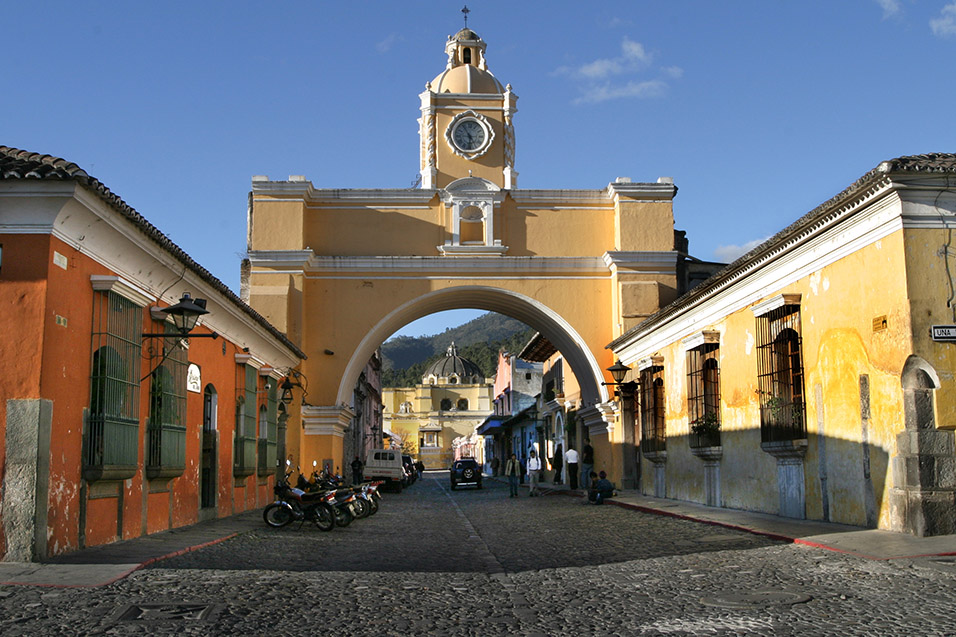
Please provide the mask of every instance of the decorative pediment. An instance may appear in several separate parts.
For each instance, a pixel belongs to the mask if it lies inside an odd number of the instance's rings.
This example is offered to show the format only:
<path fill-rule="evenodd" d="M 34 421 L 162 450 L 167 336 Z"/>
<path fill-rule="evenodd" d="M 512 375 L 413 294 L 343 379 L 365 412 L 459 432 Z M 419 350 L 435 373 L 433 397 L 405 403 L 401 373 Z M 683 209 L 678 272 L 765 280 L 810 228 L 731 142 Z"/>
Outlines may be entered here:
<path fill-rule="evenodd" d="M 495 255 L 499 256 L 507 252 L 507 247 L 501 245 L 501 241 L 494 238 L 494 208 L 505 198 L 501 188 L 488 180 L 476 177 L 466 177 L 454 181 L 441 191 L 441 198 L 446 207 L 450 208 L 452 215 L 452 237 L 443 245 L 437 247 L 441 255 L 459 255 L 463 254 L 491 256 Z"/>

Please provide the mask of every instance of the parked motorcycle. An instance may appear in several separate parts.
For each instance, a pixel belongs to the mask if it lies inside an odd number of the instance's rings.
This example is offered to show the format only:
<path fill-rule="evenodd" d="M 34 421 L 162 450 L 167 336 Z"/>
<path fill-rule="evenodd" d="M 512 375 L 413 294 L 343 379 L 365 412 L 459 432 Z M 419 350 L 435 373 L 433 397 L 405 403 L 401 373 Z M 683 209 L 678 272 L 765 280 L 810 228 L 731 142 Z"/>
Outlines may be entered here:
<path fill-rule="evenodd" d="M 290 469 L 282 479 L 277 479 L 274 489 L 276 499 L 263 510 L 263 519 L 268 525 L 274 528 L 281 528 L 295 521 L 312 521 L 321 531 L 330 531 L 336 526 L 338 515 L 334 506 L 329 503 L 326 493 L 310 493 L 298 488 L 290 487 L 289 482 L 292 473 Z"/>

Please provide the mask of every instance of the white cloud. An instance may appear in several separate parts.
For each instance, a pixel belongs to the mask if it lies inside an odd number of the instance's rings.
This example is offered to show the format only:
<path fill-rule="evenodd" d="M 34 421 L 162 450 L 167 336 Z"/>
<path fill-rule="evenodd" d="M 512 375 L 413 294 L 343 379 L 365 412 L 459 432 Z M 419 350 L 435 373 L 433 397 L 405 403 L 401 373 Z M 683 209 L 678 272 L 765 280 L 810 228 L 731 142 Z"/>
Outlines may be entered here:
<path fill-rule="evenodd" d="M 376 48 L 379 52 L 384 53 L 388 52 L 396 43 L 402 40 L 401 36 L 395 34 L 391 34 L 381 41 L 376 44 Z"/>
<path fill-rule="evenodd" d="M 735 260 L 769 239 L 768 236 L 763 238 L 754 240 L 741 245 L 720 245 L 714 251 L 714 259 L 719 262 L 729 263 Z"/>
<path fill-rule="evenodd" d="M 603 58 L 575 67 L 560 67 L 554 71 L 554 75 L 568 75 L 574 77 L 593 80 L 606 78 L 611 76 L 635 72 L 647 67 L 652 59 L 652 55 L 648 53 L 642 44 L 625 37 L 621 44 L 621 55 L 613 58 Z"/>
<path fill-rule="evenodd" d="M 930 27 L 935 36 L 944 37 L 956 35 L 956 1 L 943 7 L 939 17 L 930 20 Z"/>
<path fill-rule="evenodd" d="M 874 0 L 883 10 L 883 19 L 886 19 L 901 12 L 901 6 L 899 0 Z"/>
<path fill-rule="evenodd" d="M 646 49 L 644 45 L 625 36 L 620 43 L 620 55 L 615 57 L 601 58 L 575 66 L 565 66 L 555 69 L 551 75 L 566 76 L 580 83 L 581 95 L 573 101 L 574 104 L 597 103 L 615 99 L 632 98 L 640 99 L 661 97 L 667 93 L 668 85 L 664 78 L 641 79 L 635 76 L 649 72 L 655 56 Z M 683 70 L 678 66 L 661 67 L 656 74 L 675 79 L 682 77 Z"/>
<path fill-rule="evenodd" d="M 662 71 L 669 76 L 673 78 L 678 79 L 682 77 L 684 72 L 681 67 L 673 66 L 662 68 Z"/>
<path fill-rule="evenodd" d="M 573 101 L 574 104 L 597 103 L 619 98 L 654 98 L 661 97 L 666 94 L 668 85 L 661 80 L 650 80 L 648 81 L 631 81 L 621 85 L 612 85 L 608 83 L 598 86 L 590 86 L 585 94 Z"/>

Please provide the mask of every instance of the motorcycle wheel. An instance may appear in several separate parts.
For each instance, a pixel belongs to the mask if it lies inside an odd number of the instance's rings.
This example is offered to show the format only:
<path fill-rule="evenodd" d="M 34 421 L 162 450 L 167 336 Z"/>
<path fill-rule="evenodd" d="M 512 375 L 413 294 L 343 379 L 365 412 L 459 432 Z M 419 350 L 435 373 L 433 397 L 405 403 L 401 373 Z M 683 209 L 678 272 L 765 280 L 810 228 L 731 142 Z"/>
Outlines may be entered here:
<path fill-rule="evenodd" d="M 277 503 L 272 503 L 265 508 L 263 512 L 263 518 L 267 525 L 274 528 L 280 528 L 285 526 L 292 522 L 294 517 L 289 508 Z"/>
<path fill-rule="evenodd" d="M 323 531 L 331 531 L 335 526 L 335 516 L 329 506 L 321 505 L 316 507 L 313 513 L 312 520 L 316 527 Z"/>
<path fill-rule="evenodd" d="M 373 515 L 377 512 L 379 508 L 379 504 L 375 498 L 371 498 L 369 501 L 369 515 Z"/>
<path fill-rule="evenodd" d="M 370 507 L 367 501 L 363 499 L 359 498 L 355 500 L 354 504 L 356 511 L 356 515 L 355 517 L 359 519 L 367 517 L 370 515 Z"/>
<path fill-rule="evenodd" d="M 353 518 L 352 514 L 346 509 L 335 507 L 335 525 L 343 528 L 348 526 L 352 522 Z"/>

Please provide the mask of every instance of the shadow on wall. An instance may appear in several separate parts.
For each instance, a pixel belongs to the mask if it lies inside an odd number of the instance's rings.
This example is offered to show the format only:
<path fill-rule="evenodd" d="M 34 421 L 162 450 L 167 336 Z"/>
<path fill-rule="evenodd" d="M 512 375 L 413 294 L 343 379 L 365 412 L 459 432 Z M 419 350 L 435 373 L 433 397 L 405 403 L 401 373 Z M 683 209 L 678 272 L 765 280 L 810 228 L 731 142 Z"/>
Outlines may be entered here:
<path fill-rule="evenodd" d="M 739 431 L 721 431 L 716 439 L 708 440 L 692 434 L 669 437 L 662 451 L 639 453 L 640 491 L 645 495 L 687 501 L 706 505 L 871 528 L 876 528 L 881 517 L 888 516 L 889 499 L 886 491 L 887 475 L 890 470 L 890 456 L 883 448 L 830 436 L 808 435 L 805 447 L 799 444 L 786 444 L 764 450 L 758 429 Z M 624 444 L 613 444 L 613 458 L 624 458 Z M 609 465 L 596 458 L 595 470 L 610 470 Z"/>

